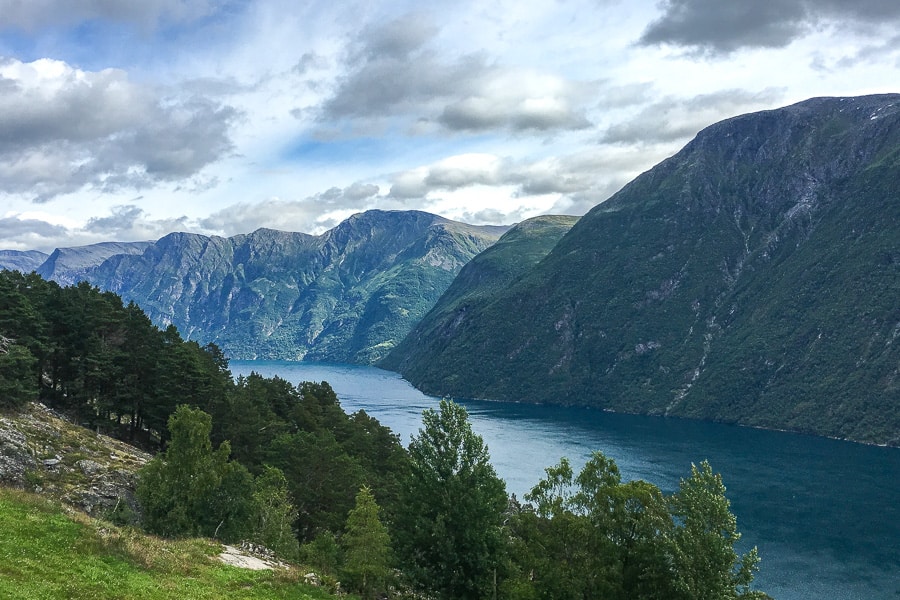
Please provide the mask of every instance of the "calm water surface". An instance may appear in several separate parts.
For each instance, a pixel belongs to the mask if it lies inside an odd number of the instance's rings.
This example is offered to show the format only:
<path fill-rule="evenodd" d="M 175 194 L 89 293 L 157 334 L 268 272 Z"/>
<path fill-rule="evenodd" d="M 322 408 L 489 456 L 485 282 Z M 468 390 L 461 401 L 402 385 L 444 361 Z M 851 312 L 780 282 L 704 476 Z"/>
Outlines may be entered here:
<path fill-rule="evenodd" d="M 756 544 L 762 559 L 756 587 L 781 600 L 900 600 L 900 450 L 866 446 L 815 437 L 675 419 L 611 414 L 589 409 L 555 408 L 523 404 L 465 401 L 474 430 L 487 441 L 496 471 L 507 483 L 508 491 L 521 498 L 544 474 L 544 469 L 565 456 L 579 469 L 592 451 L 599 450 L 616 461 L 625 479 L 644 479 L 669 492 L 677 488 L 679 479 L 690 475 L 690 463 L 708 459 L 714 470 L 722 473 L 742 537 L 742 551 Z M 421 410 L 437 406 L 439 400 L 422 394 L 396 374 L 369 367 L 269 361 L 231 361 L 231 371 L 237 376 L 255 371 L 265 376 L 278 376 L 289 381 L 329 381 L 346 411 L 364 410 L 400 435 L 405 446 L 421 426 Z"/>

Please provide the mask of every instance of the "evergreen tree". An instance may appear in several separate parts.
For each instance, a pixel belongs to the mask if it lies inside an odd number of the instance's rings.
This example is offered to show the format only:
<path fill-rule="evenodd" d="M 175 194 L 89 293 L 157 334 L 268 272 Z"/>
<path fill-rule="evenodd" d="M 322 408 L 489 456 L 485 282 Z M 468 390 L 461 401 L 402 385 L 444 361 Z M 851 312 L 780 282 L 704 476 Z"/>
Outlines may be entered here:
<path fill-rule="evenodd" d="M 27 347 L 16 344 L 0 335 L 0 406 L 18 407 L 36 398 L 38 392 L 36 379 L 33 374 L 35 370 L 36 360 Z"/>
<path fill-rule="evenodd" d="M 350 584 L 365 598 L 373 598 L 385 588 L 385 583 L 389 573 L 390 551 L 390 539 L 387 529 L 381 521 L 379 515 L 379 508 L 371 491 L 367 486 L 363 486 L 357 494 L 355 508 L 349 512 L 345 532 L 341 540 L 344 551 L 344 573 Z"/>
<path fill-rule="evenodd" d="M 438 411 L 430 409 L 423 412 L 423 427 L 410 443 L 410 472 L 397 519 L 397 538 L 407 566 L 419 584 L 445 598 L 472 599 L 491 596 L 503 545 L 501 526 L 507 499 L 504 482 L 498 477 L 489 461 L 488 450 L 481 437 L 473 433 L 465 408 L 447 400 L 442 400 Z"/>

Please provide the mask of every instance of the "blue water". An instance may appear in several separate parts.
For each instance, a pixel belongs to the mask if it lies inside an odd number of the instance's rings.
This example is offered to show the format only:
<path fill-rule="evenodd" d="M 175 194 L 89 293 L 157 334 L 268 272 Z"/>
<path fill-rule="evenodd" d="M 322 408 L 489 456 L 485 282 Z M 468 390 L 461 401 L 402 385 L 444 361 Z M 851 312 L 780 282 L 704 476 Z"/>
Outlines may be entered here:
<path fill-rule="evenodd" d="M 669 492 L 677 488 L 679 479 L 690 475 L 690 465 L 706 459 L 722 475 L 742 534 L 741 551 L 757 545 L 762 561 L 755 587 L 780 600 L 900 600 L 900 451 L 801 435 L 685 420 L 612 414 L 594 410 L 465 400 L 474 430 L 487 441 L 494 467 L 507 484 L 507 490 L 521 498 L 544 474 L 544 469 L 566 455 L 578 469 L 592 451 L 599 450 L 616 461 L 625 479 L 644 479 Z M 363 409 L 400 435 L 405 446 L 421 426 L 421 411 L 438 405 L 438 399 L 421 394 L 397 374 L 369 367 L 262 361 L 233 361 L 230 366 L 235 375 L 255 372 L 292 381 L 329 381 L 347 412 Z"/>

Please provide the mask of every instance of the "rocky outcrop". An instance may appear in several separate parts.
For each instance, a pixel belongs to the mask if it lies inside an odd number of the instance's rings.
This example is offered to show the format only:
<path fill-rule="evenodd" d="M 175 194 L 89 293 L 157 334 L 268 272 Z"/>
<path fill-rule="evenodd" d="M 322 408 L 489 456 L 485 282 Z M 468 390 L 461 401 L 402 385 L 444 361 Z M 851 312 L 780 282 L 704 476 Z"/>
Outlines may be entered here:
<path fill-rule="evenodd" d="M 35 491 L 67 503 L 93 516 L 100 516 L 126 522 L 135 520 L 140 510 L 134 495 L 137 470 L 150 459 L 150 455 L 115 439 L 88 430 L 69 422 L 61 415 L 40 404 L 34 403 L 17 412 L 0 416 L 0 484 Z"/>
<path fill-rule="evenodd" d="M 38 463 L 28 445 L 28 438 L 15 425 L 14 421 L 4 417 L 0 417 L 0 484 L 15 487 L 26 487 L 26 474 L 35 470 Z"/>

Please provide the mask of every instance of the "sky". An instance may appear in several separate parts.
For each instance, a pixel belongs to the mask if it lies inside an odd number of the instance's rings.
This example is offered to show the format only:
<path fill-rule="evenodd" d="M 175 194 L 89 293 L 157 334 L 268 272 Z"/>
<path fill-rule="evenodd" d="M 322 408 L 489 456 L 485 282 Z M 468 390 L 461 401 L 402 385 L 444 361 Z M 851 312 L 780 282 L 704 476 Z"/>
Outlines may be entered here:
<path fill-rule="evenodd" d="M 229 236 L 263 227 L 319 234 L 355 213 L 370 209 L 418 209 L 474 224 L 510 224 L 541 214 L 583 214 L 642 172 L 674 153 L 704 127 L 730 116 L 783 106 L 817 96 L 849 96 L 900 91 L 900 3 L 895 0 L 622 0 L 366 1 L 314 2 L 275 0 L 0 0 L 0 249 L 44 251 L 105 241 L 155 240 L 175 230 Z"/>

